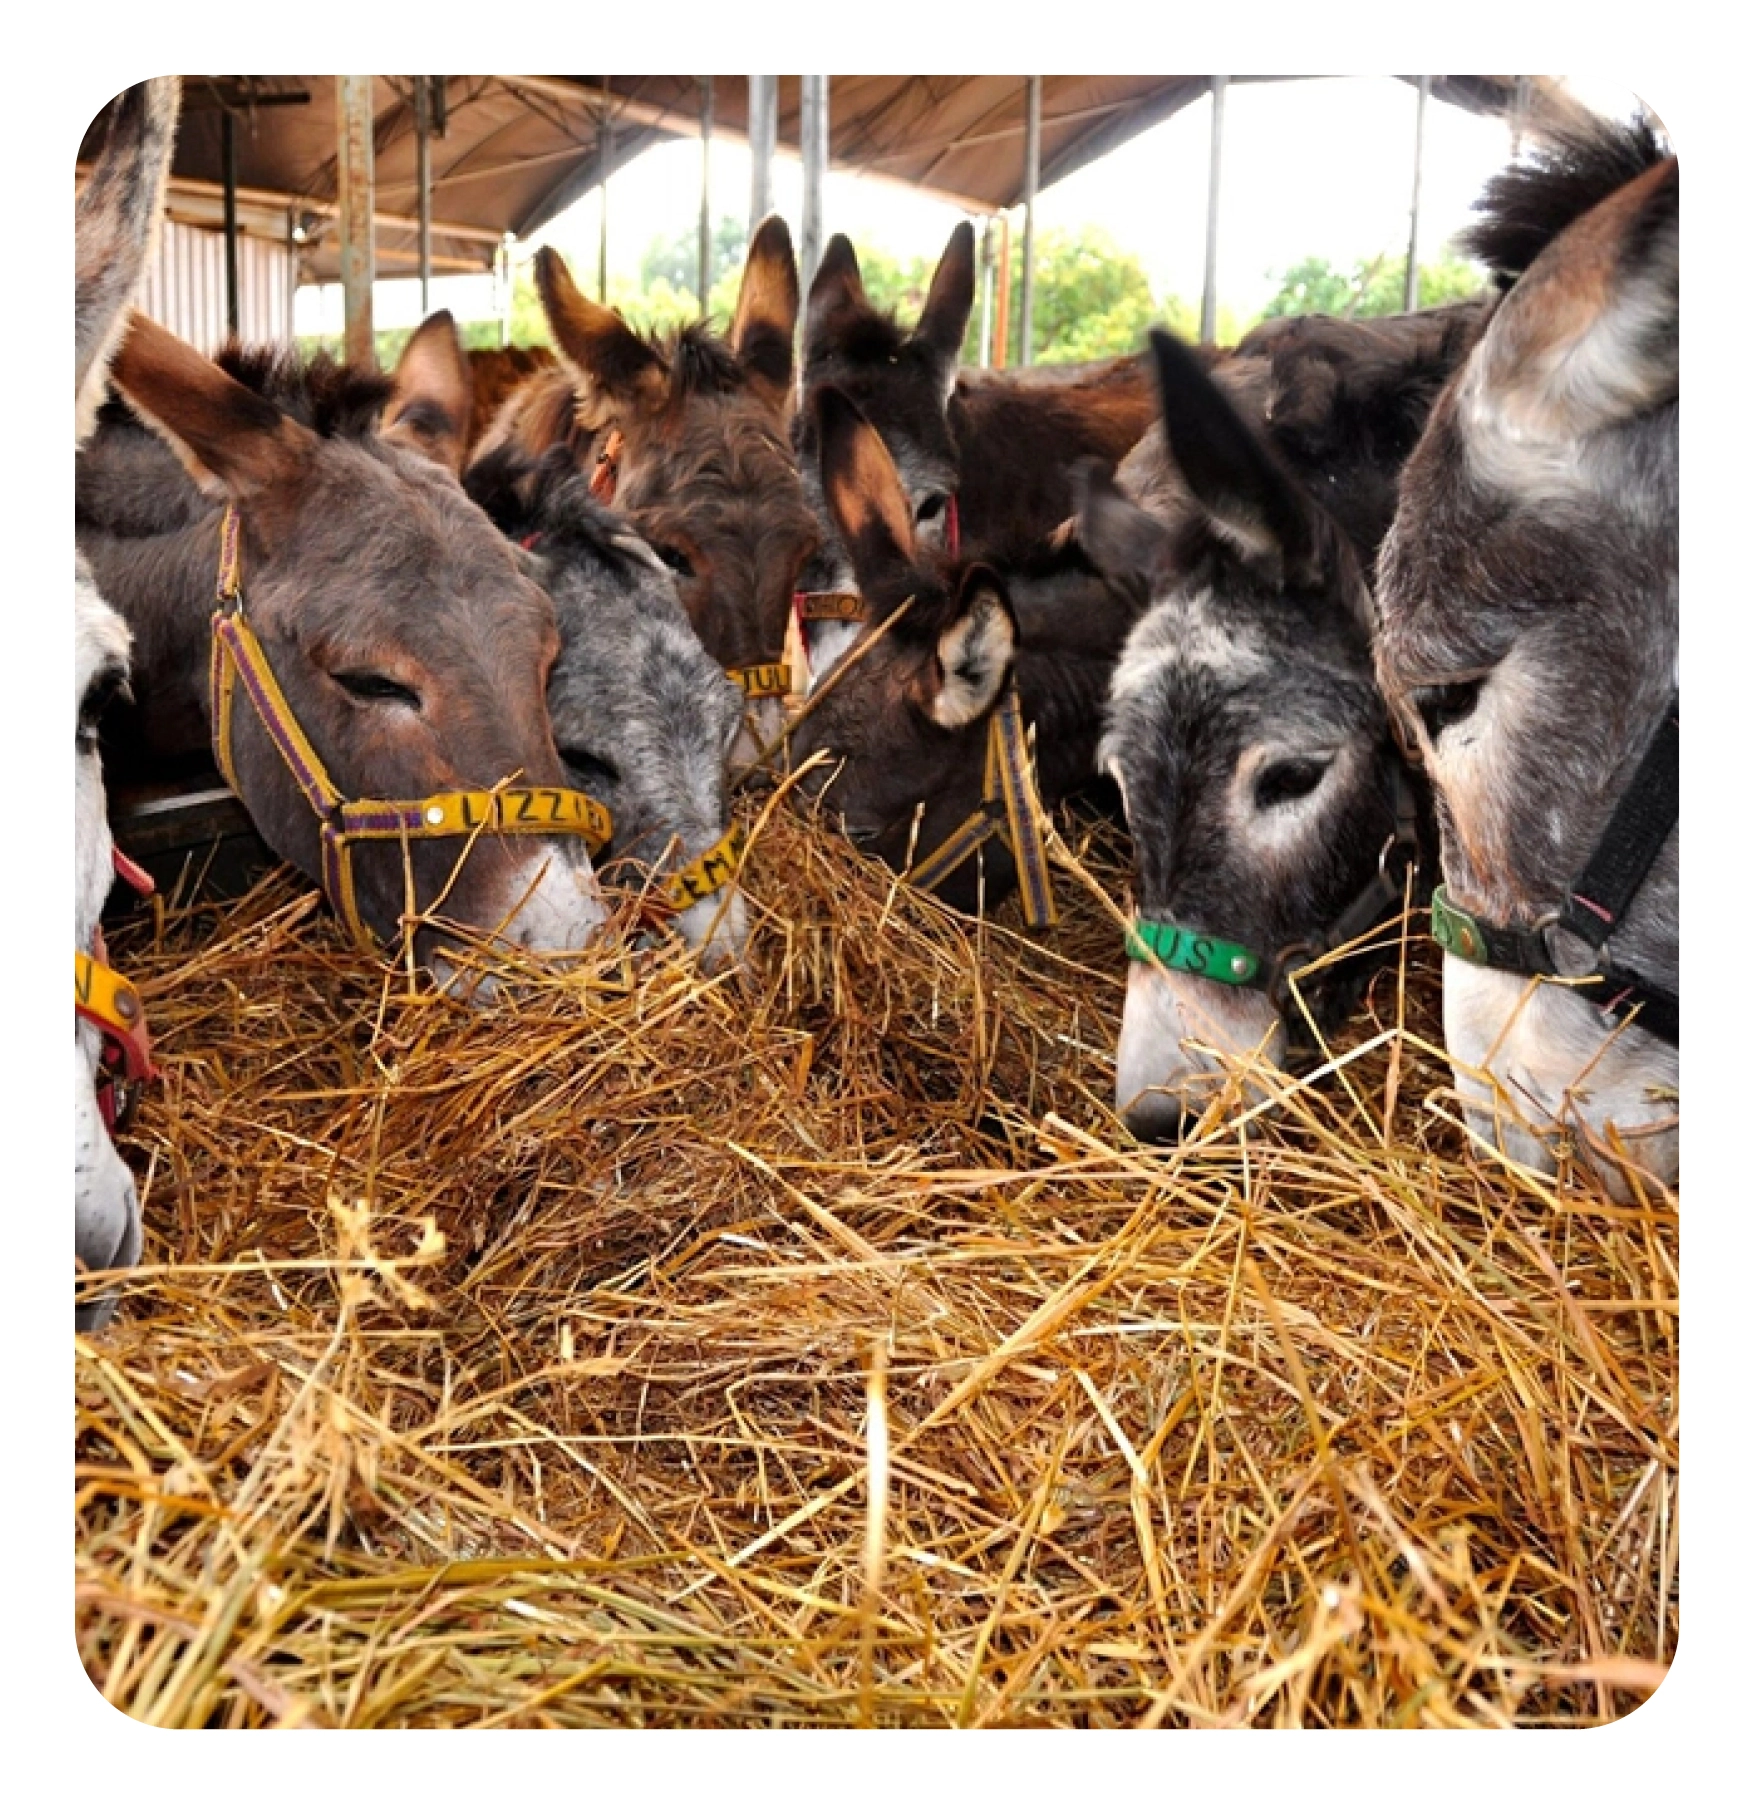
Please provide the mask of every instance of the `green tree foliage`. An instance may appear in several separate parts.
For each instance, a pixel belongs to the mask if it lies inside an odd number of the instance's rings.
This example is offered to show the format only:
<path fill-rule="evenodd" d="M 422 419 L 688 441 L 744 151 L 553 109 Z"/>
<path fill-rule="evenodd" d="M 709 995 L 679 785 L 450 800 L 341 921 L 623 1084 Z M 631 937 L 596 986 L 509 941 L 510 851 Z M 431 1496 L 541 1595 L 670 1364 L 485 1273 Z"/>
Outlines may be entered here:
<path fill-rule="evenodd" d="M 1337 316 L 1370 318 L 1404 312 L 1405 266 L 1404 257 L 1381 255 L 1341 269 L 1314 255 L 1299 261 L 1283 272 L 1277 291 L 1263 312 L 1266 317 L 1321 313 Z M 1485 288 L 1485 274 L 1467 260 L 1450 257 L 1435 265 L 1419 265 L 1418 306 L 1425 307 L 1475 297 Z"/>

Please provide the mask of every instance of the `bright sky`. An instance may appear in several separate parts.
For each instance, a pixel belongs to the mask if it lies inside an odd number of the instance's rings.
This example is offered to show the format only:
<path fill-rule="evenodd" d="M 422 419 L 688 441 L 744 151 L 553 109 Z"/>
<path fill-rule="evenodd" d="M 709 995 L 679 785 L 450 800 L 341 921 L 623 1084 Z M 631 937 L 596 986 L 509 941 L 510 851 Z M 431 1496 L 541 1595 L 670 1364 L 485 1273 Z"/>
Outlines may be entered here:
<path fill-rule="evenodd" d="M 1380 253 L 1403 259 L 1409 228 L 1417 99 L 1415 86 L 1391 77 L 1330 77 L 1236 85 L 1227 94 L 1218 264 L 1220 302 L 1245 316 L 1258 312 L 1287 266 L 1312 253 L 1342 265 Z M 1039 231 L 1096 223 L 1142 259 L 1156 292 L 1197 304 L 1202 288 L 1211 122 L 1211 103 L 1201 100 L 1041 194 L 1035 213 Z M 1507 125 L 1433 100 L 1426 111 L 1419 257 L 1434 260 L 1464 223 L 1485 181 L 1510 155 Z M 656 147 L 611 177 L 609 251 L 612 272 L 633 276 L 652 238 L 688 230 L 696 223 L 702 155 L 700 141 L 688 138 Z M 902 256 L 938 254 L 961 212 L 895 183 L 833 172 L 826 179 L 827 228 Z M 528 259 L 541 242 L 557 247 L 589 286 L 597 271 L 600 200 L 595 190 L 515 252 Z M 716 140 L 710 149 L 711 214 L 747 215 L 751 160 L 744 145 Z M 431 306 L 448 306 L 465 321 L 494 315 L 493 284 L 487 277 L 435 280 Z M 412 326 L 421 317 L 417 284 L 381 283 L 375 297 L 375 320 L 381 327 Z M 339 285 L 298 292 L 297 331 L 341 331 Z M 802 209 L 799 159 L 782 152 L 772 168 L 776 204 L 798 236 Z M 1596 104 L 1624 109 L 1631 97 L 1597 92 Z"/>

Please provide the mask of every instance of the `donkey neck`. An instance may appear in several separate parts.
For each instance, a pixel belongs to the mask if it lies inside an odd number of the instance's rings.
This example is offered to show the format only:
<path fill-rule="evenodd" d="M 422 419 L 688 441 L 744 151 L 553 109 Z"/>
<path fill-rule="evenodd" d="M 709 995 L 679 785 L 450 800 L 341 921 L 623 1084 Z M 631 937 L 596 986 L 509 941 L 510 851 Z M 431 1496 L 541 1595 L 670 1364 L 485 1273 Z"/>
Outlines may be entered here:
<path fill-rule="evenodd" d="M 174 759 L 206 748 L 210 732 L 208 677 L 210 626 L 218 569 L 220 512 L 216 507 L 204 518 L 158 535 L 126 538 L 82 527 L 77 535 L 102 592 L 128 622 L 133 635 L 132 685 L 138 702 L 137 727 L 146 755 Z"/>

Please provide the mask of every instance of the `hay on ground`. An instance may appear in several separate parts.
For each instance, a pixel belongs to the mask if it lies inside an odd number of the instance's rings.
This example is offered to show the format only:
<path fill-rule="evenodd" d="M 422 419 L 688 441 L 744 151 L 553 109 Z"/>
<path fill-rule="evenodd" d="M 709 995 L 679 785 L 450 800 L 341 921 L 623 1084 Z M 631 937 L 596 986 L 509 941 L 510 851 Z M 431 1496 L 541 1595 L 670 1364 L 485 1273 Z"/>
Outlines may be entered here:
<path fill-rule="evenodd" d="M 167 1725 L 1579 1725 L 1617 1718 L 1656 1687 L 1677 1641 L 1677 1220 L 1672 1197 L 1617 1206 L 1584 1174 L 1544 1183 L 1468 1149 L 1441 1056 L 1435 960 L 1421 939 L 1400 940 L 1322 1077 L 1252 1117 L 1223 1102 L 1181 1149 L 1139 1148 L 1111 1114 L 1111 1059 L 1124 981 L 1116 911 L 1129 870 L 1108 829 L 1065 820 L 1058 929 L 1029 941 L 1011 908 L 981 926 L 949 914 L 804 821 L 773 814 L 747 866 L 756 924 L 749 976 L 710 982 L 664 950 L 598 953 L 474 1013 L 355 953 L 307 886 L 282 871 L 231 905 L 172 905 L 120 929 L 112 947 L 147 993 L 163 1075 L 126 1146 L 145 1199 L 146 1253 L 110 1329 L 76 1342 L 76 1619 L 82 1659 L 102 1694 L 137 1718 Z"/>

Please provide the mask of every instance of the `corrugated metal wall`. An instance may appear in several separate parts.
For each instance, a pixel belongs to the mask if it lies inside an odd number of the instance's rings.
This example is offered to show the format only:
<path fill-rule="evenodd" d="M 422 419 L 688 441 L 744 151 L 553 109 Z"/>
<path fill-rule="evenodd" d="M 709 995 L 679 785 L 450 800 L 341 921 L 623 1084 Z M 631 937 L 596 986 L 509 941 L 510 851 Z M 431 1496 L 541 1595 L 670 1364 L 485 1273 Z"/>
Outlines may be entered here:
<path fill-rule="evenodd" d="M 168 220 L 163 225 L 156 256 L 146 274 L 138 304 L 145 313 L 206 354 L 216 350 L 227 334 L 224 233 Z M 291 247 L 243 233 L 238 238 L 239 324 L 241 338 L 248 342 L 292 340 Z"/>

